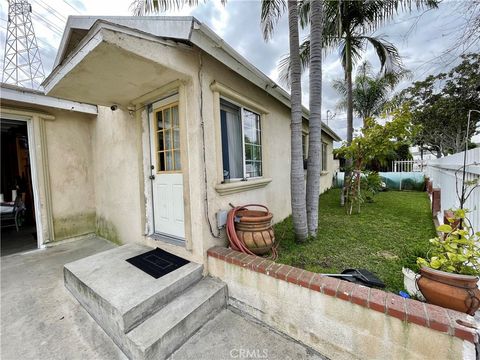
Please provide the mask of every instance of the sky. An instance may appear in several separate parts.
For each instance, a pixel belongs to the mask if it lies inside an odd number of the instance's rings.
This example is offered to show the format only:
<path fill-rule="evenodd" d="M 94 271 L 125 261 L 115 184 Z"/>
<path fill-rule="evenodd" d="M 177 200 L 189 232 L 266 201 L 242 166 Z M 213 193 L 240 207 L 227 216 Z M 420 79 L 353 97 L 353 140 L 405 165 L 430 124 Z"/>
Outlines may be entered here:
<path fill-rule="evenodd" d="M 414 81 L 423 79 L 428 75 L 448 70 L 459 62 L 458 54 L 464 49 L 456 43 L 468 15 L 458 10 L 468 1 L 447 1 L 443 0 L 438 9 L 416 11 L 400 14 L 374 34 L 383 37 L 397 46 L 404 64 L 412 73 L 411 78 L 402 82 L 396 89 L 405 88 Z M 279 22 L 273 37 L 270 41 L 264 42 L 260 25 L 260 2 L 252 0 L 230 0 L 223 6 L 219 0 L 211 0 L 204 3 L 200 0 L 200 4 L 194 8 L 185 7 L 179 11 L 171 12 L 165 15 L 192 15 L 208 26 L 244 57 L 273 80 L 279 83 L 278 63 L 288 52 L 288 27 L 286 14 Z M 131 0 L 30 0 L 32 7 L 32 19 L 46 76 L 50 74 L 68 15 L 133 15 L 130 8 Z M 323 69 L 323 90 L 322 111 L 325 115 L 323 120 L 327 122 L 327 109 L 329 114 L 328 124 L 342 138 L 346 138 L 346 114 L 337 107 L 339 96 L 331 86 L 333 79 L 343 79 L 343 73 L 337 49 L 331 49 L 324 60 Z M 4 48 L 8 15 L 8 1 L 0 1 L 0 57 L 3 69 Z M 373 49 L 368 46 L 363 59 L 371 62 L 374 70 L 379 70 L 380 66 Z M 308 74 L 303 75 L 303 103 L 308 107 L 309 99 Z M 361 119 L 355 119 L 354 124 L 355 129 L 361 127 Z M 479 52 L 478 42 L 475 47 L 469 48 L 468 52 Z M 304 38 L 308 33 L 303 30 L 300 37 Z"/>

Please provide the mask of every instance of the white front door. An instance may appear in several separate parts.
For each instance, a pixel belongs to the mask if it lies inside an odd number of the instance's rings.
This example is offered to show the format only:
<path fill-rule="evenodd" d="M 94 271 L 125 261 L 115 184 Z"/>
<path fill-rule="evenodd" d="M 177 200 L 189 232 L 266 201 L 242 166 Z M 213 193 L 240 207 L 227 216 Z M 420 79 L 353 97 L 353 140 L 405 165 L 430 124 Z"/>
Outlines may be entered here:
<path fill-rule="evenodd" d="M 184 212 L 183 185 L 183 179 L 180 150 L 181 146 L 180 141 L 180 124 L 178 104 L 178 95 L 176 95 L 160 101 L 153 104 L 151 116 L 152 136 L 152 169 L 154 224 L 155 233 L 179 239 L 185 239 Z"/>

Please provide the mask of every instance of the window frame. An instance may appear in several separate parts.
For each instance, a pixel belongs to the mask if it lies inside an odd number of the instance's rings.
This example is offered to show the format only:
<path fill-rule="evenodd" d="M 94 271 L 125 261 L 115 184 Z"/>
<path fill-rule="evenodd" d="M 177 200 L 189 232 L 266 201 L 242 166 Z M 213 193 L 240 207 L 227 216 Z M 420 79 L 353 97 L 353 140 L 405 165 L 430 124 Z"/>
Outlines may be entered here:
<path fill-rule="evenodd" d="M 222 100 L 235 106 L 239 108 L 240 112 L 240 118 L 242 134 L 241 133 L 242 151 L 242 160 L 243 178 L 233 178 L 225 179 L 222 171 L 221 184 L 227 183 L 238 182 L 243 181 L 244 182 L 252 180 L 256 180 L 264 178 L 264 164 L 263 131 L 262 132 L 263 124 L 263 115 L 262 113 L 247 106 L 226 96 L 220 95 L 219 100 L 219 105 L 220 111 L 219 115 L 221 119 L 221 106 Z M 246 167 L 247 158 L 246 160 L 245 137 L 245 130 L 244 128 L 245 124 L 244 120 L 245 110 L 246 110 L 258 116 L 258 119 L 260 136 L 261 160 L 260 159 L 261 167 L 261 175 L 252 177 L 246 177 L 247 172 Z M 223 159 L 223 142 L 221 142 L 220 145 L 221 158 Z M 220 133 L 221 131 L 221 121 L 220 123 Z M 223 161 L 222 163 L 222 168 L 223 170 Z"/>
<path fill-rule="evenodd" d="M 328 143 L 323 141 L 322 142 L 322 150 L 321 154 L 322 156 L 321 161 L 322 159 L 321 166 L 321 171 L 324 172 L 328 172 Z"/>

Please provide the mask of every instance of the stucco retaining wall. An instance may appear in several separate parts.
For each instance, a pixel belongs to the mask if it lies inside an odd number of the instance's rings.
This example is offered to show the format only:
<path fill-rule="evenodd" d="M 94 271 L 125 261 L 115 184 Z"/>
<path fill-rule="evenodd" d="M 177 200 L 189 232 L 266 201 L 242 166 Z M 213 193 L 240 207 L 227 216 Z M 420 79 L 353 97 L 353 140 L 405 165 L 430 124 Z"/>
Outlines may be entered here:
<path fill-rule="evenodd" d="M 227 283 L 229 292 L 230 304 L 251 315 L 278 330 L 311 347 L 330 358 L 337 359 L 475 359 L 475 342 L 479 341 L 475 330 L 458 324 L 457 319 L 472 323 L 473 319 L 467 315 L 411 300 L 406 300 L 394 294 L 357 285 L 266 260 L 224 248 L 213 248 L 208 251 L 208 270 L 211 275 L 219 278 Z"/>

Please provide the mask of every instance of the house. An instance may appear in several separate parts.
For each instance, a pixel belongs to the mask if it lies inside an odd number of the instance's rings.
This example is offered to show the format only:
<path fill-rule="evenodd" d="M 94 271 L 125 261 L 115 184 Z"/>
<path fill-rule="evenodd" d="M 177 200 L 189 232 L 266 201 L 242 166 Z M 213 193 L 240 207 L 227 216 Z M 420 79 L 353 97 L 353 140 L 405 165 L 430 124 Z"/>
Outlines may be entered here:
<path fill-rule="evenodd" d="M 45 93 L 2 85 L 1 121 L 9 126 L 7 133 L 21 139 L 17 154 L 28 148 L 29 158 L 14 170 L 31 177 L 38 247 L 93 234 L 124 245 L 66 264 L 63 268 L 65 286 L 130 359 L 164 359 L 184 344 L 187 339 L 229 305 L 331 358 L 431 358 L 443 354 L 449 358 L 473 359 L 478 336 L 465 314 L 454 313 L 393 294 L 347 282 L 227 249 L 222 214 L 233 205 L 254 203 L 267 205 L 278 222 L 290 214 L 290 96 L 199 22 L 192 17 L 69 17 L 53 70 L 43 84 Z M 129 260 L 150 250 L 159 247 L 190 262 L 157 279 L 130 265 Z M 322 133 L 323 151 L 322 191 L 331 186 L 334 169 L 332 143 L 341 139 L 325 124 Z M 304 153 L 308 150 L 308 111 L 304 109 Z M 155 258 L 153 262 L 159 269 L 164 265 Z"/>
<path fill-rule="evenodd" d="M 117 243 L 140 243 L 163 248 L 187 259 L 203 264 L 208 248 L 226 243 L 225 231 L 219 229 L 216 213 L 230 210 L 230 204 L 262 203 L 268 206 L 274 215 L 274 221 L 279 221 L 290 215 L 290 103 L 288 94 L 231 48 L 203 24 L 191 17 L 106 17 L 74 16 L 69 18 L 52 72 L 44 82 L 45 94 L 2 86 L 2 117 L 27 116 L 33 119 L 33 132 L 36 161 L 36 189 L 41 230 L 39 245 L 93 233 Z M 331 187 L 333 172 L 332 143 L 341 139 L 325 124 L 322 133 L 324 161 L 321 182 L 321 191 Z M 308 111 L 304 108 L 304 142 L 308 140 Z"/>

